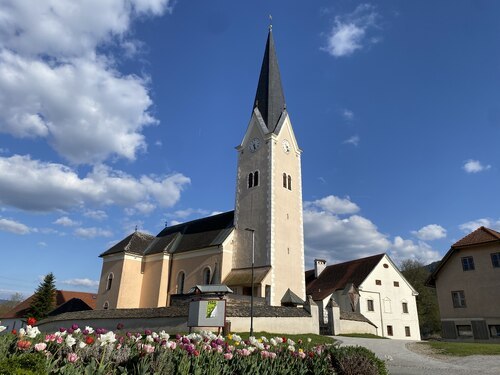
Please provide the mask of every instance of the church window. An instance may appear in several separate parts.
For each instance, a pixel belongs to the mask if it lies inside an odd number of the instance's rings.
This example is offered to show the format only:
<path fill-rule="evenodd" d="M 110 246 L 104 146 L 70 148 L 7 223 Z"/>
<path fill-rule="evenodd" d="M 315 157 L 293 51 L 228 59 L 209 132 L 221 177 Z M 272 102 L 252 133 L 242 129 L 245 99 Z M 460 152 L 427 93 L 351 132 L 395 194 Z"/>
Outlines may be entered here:
<path fill-rule="evenodd" d="M 292 190 L 292 180 L 290 175 L 288 175 L 288 190 Z"/>
<path fill-rule="evenodd" d="M 182 271 L 178 274 L 177 281 L 177 293 L 179 294 L 183 294 L 184 292 L 184 291 L 185 273 Z"/>
<path fill-rule="evenodd" d="M 203 284 L 205 285 L 209 285 L 210 283 L 211 272 L 209 267 L 206 267 L 203 271 Z"/>
<path fill-rule="evenodd" d="M 254 179 L 253 174 L 254 173 L 250 173 L 248 176 L 248 188 L 252 188 L 253 186 Z"/>
<path fill-rule="evenodd" d="M 103 305 L 103 309 L 105 310 L 109 309 L 109 303 L 110 302 L 106 301 L 105 302 Z"/>
<path fill-rule="evenodd" d="M 114 277 L 113 273 L 111 273 L 108 275 L 106 287 L 106 291 L 111 289 L 112 283 Z"/>
<path fill-rule="evenodd" d="M 259 185 L 259 173 L 260 172 L 256 171 L 254 173 L 254 184 L 253 184 L 255 187 Z"/>
<path fill-rule="evenodd" d="M 285 173 L 283 173 L 283 187 L 286 188 L 287 186 L 287 174 Z"/>

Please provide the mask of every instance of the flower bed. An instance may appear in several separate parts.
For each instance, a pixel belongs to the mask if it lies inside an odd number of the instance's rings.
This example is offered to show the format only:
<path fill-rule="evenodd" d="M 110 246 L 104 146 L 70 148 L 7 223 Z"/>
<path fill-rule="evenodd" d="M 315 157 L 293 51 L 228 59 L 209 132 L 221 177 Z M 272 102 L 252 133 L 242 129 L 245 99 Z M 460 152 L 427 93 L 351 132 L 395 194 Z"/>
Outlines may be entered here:
<path fill-rule="evenodd" d="M 380 367 L 374 355 L 363 353 L 364 357 L 370 357 L 363 362 L 365 367 L 367 362 L 377 372 L 367 372 L 366 367 L 355 372 L 340 368 L 347 363 L 362 363 L 352 359 L 352 353 L 347 353 L 334 346 L 312 346 L 308 339 L 294 341 L 285 337 L 251 337 L 246 341 L 236 334 L 224 337 L 208 332 L 193 333 L 188 335 L 171 337 L 165 332 L 152 332 L 116 334 L 111 331 L 86 327 L 82 329 L 76 325 L 69 328 L 62 328 L 57 332 L 43 335 L 36 327 L 30 325 L 16 332 L 0 336 L 0 374 L 127 374 L 330 374 L 334 373 L 367 374 L 385 373 L 385 366 Z M 351 359 L 346 361 L 346 355 Z M 353 353 L 357 353 L 355 347 Z"/>

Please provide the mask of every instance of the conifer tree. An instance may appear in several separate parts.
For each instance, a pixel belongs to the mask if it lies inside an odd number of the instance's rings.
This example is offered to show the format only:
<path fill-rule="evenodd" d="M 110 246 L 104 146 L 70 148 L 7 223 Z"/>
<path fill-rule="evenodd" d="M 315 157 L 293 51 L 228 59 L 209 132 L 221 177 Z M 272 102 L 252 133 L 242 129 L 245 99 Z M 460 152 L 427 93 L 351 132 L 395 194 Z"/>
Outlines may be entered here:
<path fill-rule="evenodd" d="M 30 311 L 29 316 L 37 319 L 38 320 L 45 318 L 51 310 L 52 311 L 55 307 L 55 298 L 56 294 L 55 281 L 55 277 L 51 272 L 44 277 L 44 280 L 40 284 L 35 292 L 33 300 L 30 306 Z"/>

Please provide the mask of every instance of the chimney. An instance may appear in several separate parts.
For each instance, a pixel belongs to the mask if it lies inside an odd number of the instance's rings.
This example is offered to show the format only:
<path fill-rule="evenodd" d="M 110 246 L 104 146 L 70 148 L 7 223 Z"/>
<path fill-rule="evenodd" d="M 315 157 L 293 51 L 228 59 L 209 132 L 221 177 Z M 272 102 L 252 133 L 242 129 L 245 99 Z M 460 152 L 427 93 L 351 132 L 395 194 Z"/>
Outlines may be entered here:
<path fill-rule="evenodd" d="M 315 259 L 314 261 L 314 265 L 315 277 L 316 279 L 322 272 L 326 267 L 326 260 L 320 259 Z"/>

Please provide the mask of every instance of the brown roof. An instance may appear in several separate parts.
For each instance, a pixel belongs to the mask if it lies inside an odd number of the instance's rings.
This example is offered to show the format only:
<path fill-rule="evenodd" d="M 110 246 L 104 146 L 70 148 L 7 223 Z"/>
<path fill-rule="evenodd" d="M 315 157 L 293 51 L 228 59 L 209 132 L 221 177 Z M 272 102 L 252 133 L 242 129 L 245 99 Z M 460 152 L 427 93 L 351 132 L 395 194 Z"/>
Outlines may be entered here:
<path fill-rule="evenodd" d="M 446 263 L 451 256 L 456 252 L 465 247 L 469 247 L 483 244 L 496 242 L 500 242 L 500 232 L 482 226 L 470 233 L 452 245 L 441 261 L 429 277 L 426 282 L 427 286 L 435 287 L 435 282 L 439 272 Z"/>
<path fill-rule="evenodd" d="M 374 268 L 385 255 L 384 253 L 372 256 L 347 262 L 328 266 L 322 271 L 318 278 L 311 278 L 310 271 L 306 271 L 305 277 L 310 281 L 306 281 L 306 294 L 312 296 L 314 300 L 320 300 L 325 298 L 337 290 L 344 289 L 347 283 L 352 283 L 358 286 L 362 283 Z"/>
<path fill-rule="evenodd" d="M 128 236 L 122 240 L 100 255 L 100 257 L 124 252 L 142 255 L 144 251 L 147 247 L 155 238 L 154 236 L 149 234 L 136 231 Z"/>
<path fill-rule="evenodd" d="M 500 241 L 500 233 L 494 230 L 482 226 L 477 229 L 464 237 L 451 246 L 453 248 L 467 246 L 480 244 L 489 242 Z"/>
<path fill-rule="evenodd" d="M 93 309 L 95 309 L 96 305 L 97 294 L 83 292 L 69 291 L 57 290 L 56 293 L 55 309 L 70 300 L 74 298 L 78 298 L 84 302 Z M 3 319 L 22 318 L 26 317 L 29 312 L 29 309 L 35 295 L 33 295 L 21 302 L 10 310 L 2 317 Z"/>

